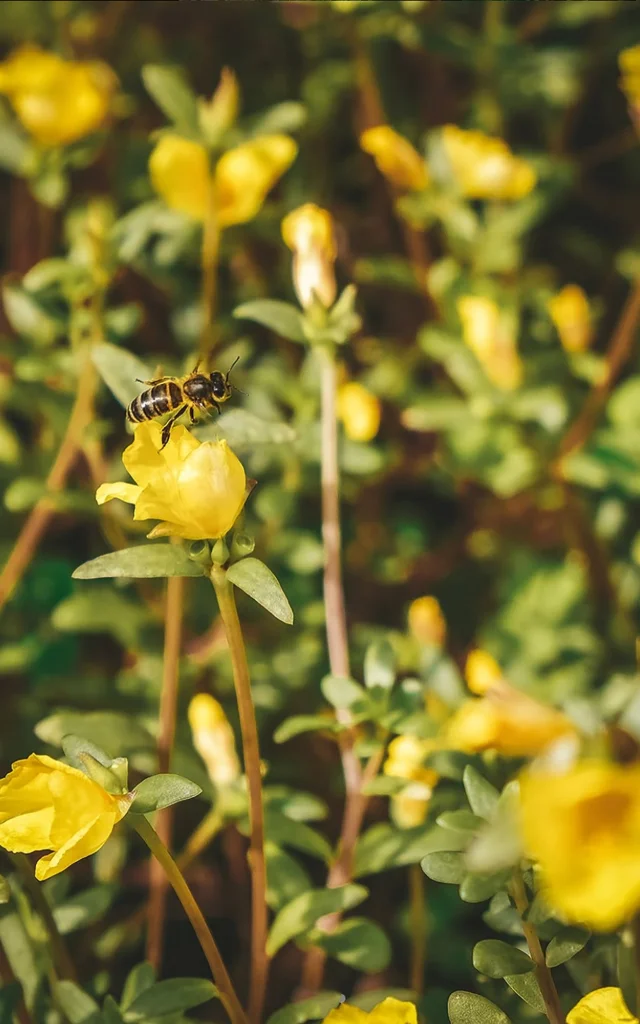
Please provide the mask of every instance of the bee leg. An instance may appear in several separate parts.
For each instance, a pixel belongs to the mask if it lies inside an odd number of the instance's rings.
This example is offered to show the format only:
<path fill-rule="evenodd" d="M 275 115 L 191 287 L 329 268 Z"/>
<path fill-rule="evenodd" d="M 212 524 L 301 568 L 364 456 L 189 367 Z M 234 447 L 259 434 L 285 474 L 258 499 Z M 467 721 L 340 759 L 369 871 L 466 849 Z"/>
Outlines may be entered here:
<path fill-rule="evenodd" d="M 221 411 L 220 406 L 217 401 L 213 401 L 212 404 L 215 408 L 218 413 L 219 415 Z"/>
<path fill-rule="evenodd" d="M 162 451 L 169 441 L 172 427 L 176 421 L 185 411 L 187 407 L 183 405 L 179 408 L 163 427 L 161 435 L 161 446 L 160 451 Z"/>
<path fill-rule="evenodd" d="M 195 410 L 193 406 L 189 406 L 189 412 L 190 422 L 193 426 L 196 422 L 196 415 Z"/>

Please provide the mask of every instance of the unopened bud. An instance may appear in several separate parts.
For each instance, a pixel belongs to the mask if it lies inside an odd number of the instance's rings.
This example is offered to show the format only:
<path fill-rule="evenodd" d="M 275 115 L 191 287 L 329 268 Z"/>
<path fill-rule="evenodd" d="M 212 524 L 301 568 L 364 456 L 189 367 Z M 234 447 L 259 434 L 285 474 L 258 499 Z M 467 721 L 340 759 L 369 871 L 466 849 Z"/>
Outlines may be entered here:
<path fill-rule="evenodd" d="M 224 787 L 240 777 L 240 766 L 236 751 L 234 733 L 222 707 L 210 694 L 200 693 L 193 697 L 188 708 L 188 718 L 192 733 L 194 746 L 204 762 L 211 781 L 218 787 Z"/>
<path fill-rule="evenodd" d="M 446 622 L 439 604 L 436 598 L 431 596 L 423 596 L 413 601 L 409 607 L 408 616 L 408 623 L 410 634 L 421 644 L 443 647 L 446 637 Z"/>
<path fill-rule="evenodd" d="M 335 303 L 337 292 L 334 267 L 336 256 L 336 249 L 332 217 L 329 212 L 313 204 L 306 204 L 288 215 L 282 222 L 282 235 L 285 242 L 294 253 L 293 264 L 293 281 L 297 297 L 303 309 L 308 309 L 318 302 L 327 310 Z"/>

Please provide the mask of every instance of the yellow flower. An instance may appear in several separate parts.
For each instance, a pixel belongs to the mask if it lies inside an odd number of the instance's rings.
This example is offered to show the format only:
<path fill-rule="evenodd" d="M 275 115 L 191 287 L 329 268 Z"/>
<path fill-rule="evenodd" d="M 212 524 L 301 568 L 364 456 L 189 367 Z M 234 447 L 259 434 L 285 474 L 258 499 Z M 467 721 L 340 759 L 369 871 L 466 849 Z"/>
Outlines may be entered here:
<path fill-rule="evenodd" d="M 421 191 L 429 186 L 430 180 L 425 161 L 412 144 L 388 125 L 380 125 L 364 131 L 359 139 L 361 148 L 373 157 L 379 170 L 388 181 L 399 189 L 405 191 Z"/>
<path fill-rule="evenodd" d="M 242 465 L 225 441 L 200 443 L 182 424 L 173 428 L 168 444 L 161 450 L 161 427 L 155 422 L 146 422 L 136 427 L 133 443 L 124 451 L 122 458 L 125 467 L 136 483 L 107 483 L 100 486 L 95 495 L 99 505 L 116 497 L 135 505 L 134 520 L 157 519 L 162 521 L 149 533 L 148 537 L 175 536 L 193 540 L 220 538 L 230 530 L 243 507 L 246 497 L 246 476 Z"/>
<path fill-rule="evenodd" d="M 188 710 L 188 718 L 195 748 L 205 763 L 209 777 L 215 786 L 222 788 L 240 777 L 240 766 L 236 750 L 234 733 L 222 707 L 209 693 L 199 693 L 192 698 Z"/>
<path fill-rule="evenodd" d="M 323 1024 L 417 1024 L 417 1012 L 414 1004 L 391 997 L 388 997 L 368 1012 L 347 1003 L 344 1003 L 332 1010 L 324 1020 Z"/>
<path fill-rule="evenodd" d="M 566 1016 L 567 1024 L 638 1024 L 638 1018 L 630 1012 L 624 1000 L 621 990 L 615 987 L 607 987 L 592 991 L 582 998 Z"/>
<path fill-rule="evenodd" d="M 257 215 L 268 193 L 294 160 L 297 152 L 296 143 L 286 135 L 267 135 L 242 144 L 224 153 L 217 162 L 212 174 L 209 167 L 209 159 L 205 146 L 168 133 L 160 138 L 150 157 L 149 168 L 153 186 L 169 207 L 200 221 L 205 219 L 212 189 L 218 223 L 221 228 L 249 221 Z"/>
<path fill-rule="evenodd" d="M 497 662 L 490 653 L 481 649 L 474 649 L 468 655 L 465 667 L 465 677 L 469 690 L 476 695 L 483 696 L 489 691 L 504 682 L 503 672 Z"/>
<path fill-rule="evenodd" d="M 379 399 L 358 382 L 349 382 L 342 385 L 339 389 L 337 399 L 338 417 L 343 423 L 346 435 L 351 440 L 363 442 L 371 441 L 378 433 L 381 417 L 381 409 Z"/>
<path fill-rule="evenodd" d="M 384 775 L 405 779 L 410 783 L 391 797 L 391 810 L 395 823 L 401 828 L 413 828 L 423 823 L 427 814 L 433 789 L 438 780 L 438 774 L 424 764 L 425 759 L 435 748 L 435 742 L 409 735 L 395 737 L 389 745 L 387 757 L 383 769 Z"/>
<path fill-rule="evenodd" d="M 529 194 L 536 184 L 536 173 L 525 160 L 514 155 L 505 141 L 478 131 L 467 131 L 449 123 L 442 128 L 442 138 L 445 151 L 454 179 L 463 196 L 473 199 L 516 200 Z"/>
<path fill-rule="evenodd" d="M 416 828 L 424 824 L 428 814 L 432 792 L 432 787 L 424 783 L 416 782 L 408 785 L 399 792 L 392 795 L 390 802 L 391 815 L 396 826 L 401 829 L 409 829 Z"/>
<path fill-rule="evenodd" d="M 328 211 L 310 203 L 295 209 L 283 219 L 281 229 L 283 240 L 293 253 L 293 283 L 300 304 L 305 310 L 317 300 L 327 309 L 334 304 L 337 292 L 334 265 L 337 254 L 333 219 Z"/>
<path fill-rule="evenodd" d="M 578 285 L 567 285 L 548 301 L 547 308 L 565 350 L 570 353 L 583 352 L 588 349 L 593 338 L 593 331 L 590 310 L 588 300 L 583 290 Z"/>
<path fill-rule="evenodd" d="M 629 103 L 631 114 L 637 120 L 640 116 L 640 44 L 621 51 L 618 60 L 621 73 L 620 85 Z"/>
<path fill-rule="evenodd" d="M 101 62 L 66 61 L 57 55 L 29 44 L 17 48 L 0 66 L 0 93 L 7 95 L 21 123 L 36 142 L 46 147 L 66 145 L 96 131 L 104 122 L 109 112 L 116 81 L 115 75 L 107 65 Z"/>
<path fill-rule="evenodd" d="M 522 827 L 527 855 L 538 863 L 542 887 L 548 903 L 568 920 L 601 931 L 611 931 L 630 918 L 640 907 L 640 764 L 625 766 L 593 760 L 580 763 L 563 774 L 531 769 L 522 774 L 520 783 Z"/>
<path fill-rule="evenodd" d="M 46 755 L 31 754 L 28 758 L 15 762 L 10 773 L 0 781 L 0 846 L 12 852 L 30 853 L 45 850 L 53 850 L 36 863 L 35 876 L 42 881 L 64 870 L 72 864 L 94 853 L 104 845 L 116 823 L 124 817 L 132 803 L 130 795 L 112 795 L 80 771 Z"/>
<path fill-rule="evenodd" d="M 408 611 L 408 624 L 411 635 L 421 644 L 442 647 L 446 639 L 446 622 L 439 604 L 436 598 L 431 596 L 424 596 L 412 601 Z"/>
<path fill-rule="evenodd" d="M 489 380 L 500 390 L 514 390 L 520 386 L 523 376 L 523 366 L 518 352 L 515 334 L 511 318 L 502 312 L 494 301 L 486 297 L 466 295 L 457 299 L 457 309 L 462 325 L 463 339 L 478 360 Z"/>

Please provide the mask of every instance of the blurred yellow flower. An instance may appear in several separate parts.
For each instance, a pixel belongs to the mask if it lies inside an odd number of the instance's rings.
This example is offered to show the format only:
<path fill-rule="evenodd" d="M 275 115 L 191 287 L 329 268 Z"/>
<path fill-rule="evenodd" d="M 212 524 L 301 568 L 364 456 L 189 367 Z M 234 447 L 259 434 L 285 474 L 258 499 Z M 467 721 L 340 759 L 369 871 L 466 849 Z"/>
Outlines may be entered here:
<path fill-rule="evenodd" d="M 505 141 L 499 138 L 488 136 L 479 131 L 468 131 L 450 124 L 442 128 L 442 138 L 445 151 L 454 178 L 459 189 L 465 197 L 472 199 L 515 200 L 524 197 L 534 188 L 537 178 L 534 170 L 527 161 L 514 155 Z"/>
<path fill-rule="evenodd" d="M 417 1024 L 417 1013 L 415 1004 L 399 1000 L 393 997 L 388 997 L 368 1012 L 347 1003 L 343 1003 L 331 1011 L 324 1020 L 323 1024 Z"/>
<path fill-rule="evenodd" d="M 372 156 L 379 170 L 388 181 L 399 189 L 405 191 L 419 191 L 425 189 L 430 183 L 426 162 L 411 143 L 388 125 L 380 125 L 366 130 L 360 137 L 360 147 Z"/>
<path fill-rule="evenodd" d="M 621 990 L 615 987 L 607 987 L 592 991 L 582 998 L 566 1016 L 567 1024 L 638 1024 L 638 1018 L 630 1012 L 624 1000 Z"/>
<path fill-rule="evenodd" d="M 334 267 L 337 254 L 333 219 L 328 211 L 314 204 L 308 203 L 294 210 L 283 219 L 281 229 L 284 242 L 293 251 L 293 279 L 295 291 L 301 306 L 306 310 L 316 299 L 326 308 L 331 307 L 335 301 L 337 290 Z"/>
<path fill-rule="evenodd" d="M 565 350 L 570 353 L 583 352 L 588 349 L 593 339 L 593 328 L 588 300 L 584 291 L 577 285 L 570 284 L 564 287 L 548 301 L 547 308 Z"/>
<path fill-rule="evenodd" d="M 457 309 L 462 325 L 463 339 L 481 365 L 487 377 L 497 388 L 508 391 L 517 389 L 523 381 L 523 366 L 517 348 L 517 343 L 512 318 L 507 314 L 503 313 L 494 301 L 486 297 L 466 295 L 457 298 Z"/>
<path fill-rule="evenodd" d="M 188 718 L 195 748 L 206 765 L 209 778 L 216 787 L 223 787 L 238 779 L 240 775 L 240 765 L 236 750 L 234 733 L 230 724 L 220 703 L 207 693 L 199 693 L 191 699 L 188 710 Z"/>
<path fill-rule="evenodd" d="M 632 116 L 636 122 L 636 127 L 640 126 L 640 44 L 621 51 L 618 60 L 621 73 L 620 85 L 628 101 Z"/>
<path fill-rule="evenodd" d="M 98 61 L 92 62 L 65 60 L 56 54 L 42 50 L 37 46 L 26 44 L 13 51 L 4 62 L 0 63 L 0 93 L 7 96 L 20 122 L 37 143 L 45 147 L 67 145 L 99 129 L 107 118 L 117 81 L 116 76 L 108 65 Z"/>
<path fill-rule="evenodd" d="M 35 869 L 36 877 L 42 881 L 55 875 L 101 848 L 109 837 L 116 823 L 122 819 L 129 809 L 132 799 L 130 795 L 112 795 L 80 771 L 46 755 L 31 754 L 28 758 L 15 762 L 10 773 L 0 781 L 0 846 L 12 852 L 28 853 L 49 850 L 54 851 L 39 859 Z"/>
<path fill-rule="evenodd" d="M 488 652 L 482 649 L 474 649 L 468 655 L 465 666 L 465 677 L 469 690 L 476 695 L 483 696 L 503 682 L 504 678 L 502 670 L 493 656 Z"/>
<path fill-rule="evenodd" d="M 640 907 L 640 764 L 625 766 L 594 760 L 581 763 L 562 774 L 533 768 L 523 773 L 520 780 L 522 823 L 526 854 L 539 864 L 542 889 L 549 904 L 569 921 L 582 924 L 599 931 L 612 931 L 631 917 Z"/>
<path fill-rule="evenodd" d="M 359 382 L 347 382 L 339 387 L 337 399 L 338 417 L 343 423 L 346 436 L 351 440 L 363 442 L 371 441 L 377 434 L 380 426 L 381 416 L 380 400 Z"/>
<path fill-rule="evenodd" d="M 173 427 L 168 444 L 161 450 L 161 428 L 157 422 L 145 422 L 136 427 L 133 443 L 124 451 L 122 458 L 125 467 L 136 483 L 115 482 L 101 485 L 95 494 L 98 504 L 117 498 L 135 505 L 134 520 L 157 519 L 162 521 L 149 533 L 148 537 L 175 536 L 191 540 L 214 539 L 223 536 L 231 529 L 246 500 L 246 476 L 242 465 L 225 441 L 200 443 L 183 425 Z"/>
<path fill-rule="evenodd" d="M 431 596 L 422 596 L 411 603 L 408 612 L 408 626 L 411 634 L 420 644 L 441 647 L 445 644 L 447 627 L 440 605 L 436 598 Z"/>
<path fill-rule="evenodd" d="M 435 741 L 404 734 L 393 739 L 389 745 L 387 757 L 382 770 L 385 775 L 407 780 L 409 784 L 391 797 L 391 810 L 395 823 L 401 828 L 413 828 L 423 823 L 427 815 L 433 789 L 438 780 L 438 774 L 424 763 L 426 758 L 436 747 Z"/>
<path fill-rule="evenodd" d="M 166 132 L 161 136 L 150 157 L 149 166 L 152 185 L 169 207 L 200 221 L 205 219 L 210 201 L 214 203 L 217 220 L 221 228 L 249 221 L 257 215 L 268 193 L 294 160 L 297 152 L 296 143 L 286 135 L 269 135 L 257 138 L 229 150 L 222 155 L 211 173 L 207 151 L 203 145 Z"/>

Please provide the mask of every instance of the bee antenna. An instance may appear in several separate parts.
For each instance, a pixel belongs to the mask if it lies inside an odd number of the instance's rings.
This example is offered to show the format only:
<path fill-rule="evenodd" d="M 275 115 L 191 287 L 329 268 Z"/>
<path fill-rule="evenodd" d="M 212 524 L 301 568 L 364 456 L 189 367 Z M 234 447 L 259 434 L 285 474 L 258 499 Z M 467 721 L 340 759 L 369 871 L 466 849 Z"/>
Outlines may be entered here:
<path fill-rule="evenodd" d="M 231 365 L 225 376 L 225 380 L 228 384 L 229 377 L 233 369 L 240 359 L 240 355 L 239 357 L 238 355 Z"/>

